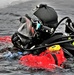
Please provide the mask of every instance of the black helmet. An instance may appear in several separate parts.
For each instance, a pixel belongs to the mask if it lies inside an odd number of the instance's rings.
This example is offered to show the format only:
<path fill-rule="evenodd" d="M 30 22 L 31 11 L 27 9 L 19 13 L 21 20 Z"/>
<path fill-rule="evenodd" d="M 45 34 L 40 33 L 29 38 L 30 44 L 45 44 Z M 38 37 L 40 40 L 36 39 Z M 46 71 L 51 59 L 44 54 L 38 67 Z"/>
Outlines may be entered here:
<path fill-rule="evenodd" d="M 44 25 L 45 25 L 51 28 L 56 28 L 56 26 L 57 28 L 58 18 L 57 14 L 53 8 L 48 6 L 45 4 L 41 4 L 38 6 L 36 6 L 37 9 L 34 13 L 35 16 L 39 18 L 37 19 L 40 19 Z"/>

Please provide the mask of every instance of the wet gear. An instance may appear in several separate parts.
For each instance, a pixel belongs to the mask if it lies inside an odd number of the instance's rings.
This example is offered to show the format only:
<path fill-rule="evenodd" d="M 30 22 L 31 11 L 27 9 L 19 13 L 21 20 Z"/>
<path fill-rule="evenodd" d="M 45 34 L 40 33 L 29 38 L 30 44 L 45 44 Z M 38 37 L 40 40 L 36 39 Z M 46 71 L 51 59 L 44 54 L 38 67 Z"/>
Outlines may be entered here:
<path fill-rule="evenodd" d="M 38 55 L 32 55 L 33 54 L 25 55 L 25 56 L 23 56 L 20 58 L 20 63 L 25 66 L 27 66 L 32 68 L 38 68 L 38 69 L 47 69 L 50 70 L 56 68 L 56 67 L 63 67 L 63 63 L 65 63 L 66 62 L 66 59 L 64 55 L 63 49 L 60 47 L 60 45 L 55 45 L 48 48 L 47 48 L 48 49 Z M 52 49 L 54 49 L 52 50 Z M 53 47 L 54 47 L 54 48 Z M 50 50 L 51 49 L 51 50 Z"/>

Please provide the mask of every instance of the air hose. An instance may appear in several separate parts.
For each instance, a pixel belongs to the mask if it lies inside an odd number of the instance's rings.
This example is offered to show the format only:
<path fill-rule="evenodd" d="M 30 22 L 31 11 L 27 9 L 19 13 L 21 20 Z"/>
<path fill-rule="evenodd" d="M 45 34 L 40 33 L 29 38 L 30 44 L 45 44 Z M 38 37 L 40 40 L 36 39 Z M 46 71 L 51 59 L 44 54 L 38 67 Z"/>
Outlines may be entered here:
<path fill-rule="evenodd" d="M 57 42 L 52 43 L 42 46 L 31 49 L 27 49 L 23 48 L 23 50 L 27 51 L 31 51 L 40 49 L 48 47 L 54 45 L 59 44 L 68 43 L 74 41 L 74 39 L 69 39 L 71 40 L 66 39 L 68 40 L 64 40 Z M 74 37 L 74 35 L 69 36 L 64 36 L 60 38 L 67 38 L 72 36 L 73 37 Z"/>
<path fill-rule="evenodd" d="M 64 41 L 54 42 L 54 43 L 51 43 L 43 46 L 40 46 L 32 49 L 25 49 L 24 47 L 23 50 L 25 50 L 25 51 L 35 51 L 35 50 L 39 50 L 53 45 L 60 44 L 60 45 L 65 43 L 73 42 L 74 41 L 74 39 L 71 39 L 71 40 L 63 40 Z M 73 57 L 73 54 L 69 51 L 70 47 L 68 46 L 68 48 L 67 48 L 67 45 L 66 48 L 62 47 L 64 51 L 67 55 L 69 55 L 70 57 Z M 72 51 L 74 49 L 74 46 L 72 46 Z M 69 36 L 67 36 L 65 37 L 66 38 L 66 37 L 69 37 Z M 71 37 L 71 36 L 70 36 Z M 62 38 L 62 37 L 61 38 Z M 64 38 L 64 37 L 63 37 Z M 69 48 L 69 49 L 68 48 Z"/>
<path fill-rule="evenodd" d="M 65 17 L 61 19 L 56 26 L 55 31 L 56 29 L 60 24 L 60 23 L 66 19 L 70 20 L 72 23 L 72 21 L 69 17 Z M 72 30 L 71 27 L 70 30 Z"/>

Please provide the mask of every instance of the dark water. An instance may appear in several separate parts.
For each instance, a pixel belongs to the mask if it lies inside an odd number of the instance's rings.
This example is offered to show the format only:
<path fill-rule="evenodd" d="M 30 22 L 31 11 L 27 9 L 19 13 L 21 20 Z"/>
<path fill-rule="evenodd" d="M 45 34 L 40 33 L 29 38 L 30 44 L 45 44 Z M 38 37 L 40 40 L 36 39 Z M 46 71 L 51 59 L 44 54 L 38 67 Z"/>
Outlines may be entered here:
<path fill-rule="evenodd" d="M 31 1 L 23 2 L 19 4 L 13 5 L 11 5 L 5 8 L 0 9 L 0 33 L 1 37 L 3 35 L 11 35 L 16 31 L 17 31 L 18 28 L 20 24 L 19 20 L 17 19 L 21 18 L 19 17 L 25 15 L 26 13 L 30 15 L 32 18 L 33 16 L 33 11 L 34 7 L 38 4 L 43 3 L 47 4 L 54 8 L 58 14 L 58 16 L 59 20 L 64 17 L 67 16 L 68 16 L 74 20 L 74 0 L 33 0 Z M 66 71 L 64 70 L 60 71 L 62 70 L 59 71 L 59 70 L 55 72 L 52 72 L 52 73 L 48 71 L 44 70 L 46 71 L 40 70 L 27 70 L 29 69 L 25 67 L 25 68 L 18 64 L 18 59 L 17 61 L 13 61 L 15 60 L 9 62 L 5 60 L 0 60 L 0 75 L 74 75 L 73 73 L 74 73 L 72 70 Z M 61 31 L 63 30 L 61 25 Z"/>

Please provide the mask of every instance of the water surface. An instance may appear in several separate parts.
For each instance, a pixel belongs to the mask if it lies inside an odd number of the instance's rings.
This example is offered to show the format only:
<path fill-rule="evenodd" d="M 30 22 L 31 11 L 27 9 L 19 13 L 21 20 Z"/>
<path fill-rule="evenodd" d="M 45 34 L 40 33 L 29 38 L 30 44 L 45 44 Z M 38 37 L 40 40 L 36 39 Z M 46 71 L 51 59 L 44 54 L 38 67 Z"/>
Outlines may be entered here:
<path fill-rule="evenodd" d="M 63 17 L 68 16 L 74 20 L 74 0 L 0 0 L 0 34 L 1 36 L 4 35 L 2 36 L 7 35 L 11 35 L 16 31 L 17 31 L 18 28 L 20 24 L 19 19 L 20 17 L 25 15 L 26 13 L 30 15 L 31 17 L 35 16 L 33 14 L 33 10 L 37 4 L 38 4 L 42 3 L 47 4 L 55 9 L 58 14 L 58 20 L 62 19 Z M 67 71 L 63 72 L 64 71 L 58 71 L 55 73 L 56 72 L 51 73 L 51 72 L 44 70 L 46 71 L 42 70 L 33 70 L 35 71 L 31 70 L 27 70 L 26 68 L 26 66 L 23 70 L 18 63 L 18 61 L 10 62 L 2 60 L 1 59 L 0 66 L 0 75 L 73 75 L 74 73 L 71 71 L 67 72 L 69 71 L 65 72 Z M 60 29 L 61 32 L 63 27 L 63 26 L 61 26 Z"/>

